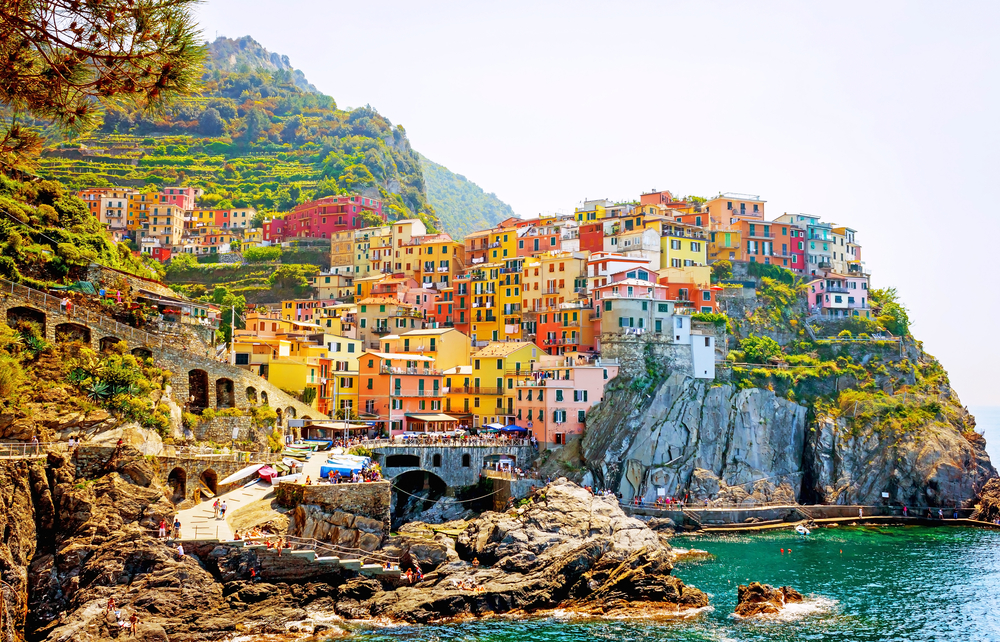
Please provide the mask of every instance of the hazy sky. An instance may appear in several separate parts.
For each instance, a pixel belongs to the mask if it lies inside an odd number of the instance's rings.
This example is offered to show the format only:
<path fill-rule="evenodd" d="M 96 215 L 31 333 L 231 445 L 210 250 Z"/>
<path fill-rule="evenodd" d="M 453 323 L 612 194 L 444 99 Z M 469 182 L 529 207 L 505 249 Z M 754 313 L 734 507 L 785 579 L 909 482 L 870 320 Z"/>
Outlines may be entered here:
<path fill-rule="evenodd" d="M 807 212 L 857 229 L 874 287 L 896 286 L 910 309 L 914 333 L 950 372 L 953 385 L 966 403 L 1000 405 L 1000 391 L 987 364 L 1000 362 L 998 275 L 995 258 L 1000 256 L 1000 193 L 997 189 L 1000 3 L 837 2 L 833 3 L 721 2 L 370 2 L 322 0 L 207 0 L 198 13 L 206 37 L 251 35 L 268 49 L 287 55 L 311 82 L 345 108 L 367 104 L 406 129 L 414 148 L 507 201 L 521 216 L 554 211 L 569 212 L 583 198 L 631 199 L 652 188 L 707 197 L 729 190 L 762 195 L 769 218 L 788 212 Z"/>

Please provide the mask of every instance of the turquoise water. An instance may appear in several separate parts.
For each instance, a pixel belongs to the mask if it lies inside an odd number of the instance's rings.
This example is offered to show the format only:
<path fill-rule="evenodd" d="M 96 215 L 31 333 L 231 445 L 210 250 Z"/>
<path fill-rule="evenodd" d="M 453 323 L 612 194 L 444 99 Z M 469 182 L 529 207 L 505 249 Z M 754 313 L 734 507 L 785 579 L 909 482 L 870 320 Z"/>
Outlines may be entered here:
<path fill-rule="evenodd" d="M 678 564 L 675 575 L 710 594 L 712 609 L 685 620 L 661 622 L 637 620 L 499 619 L 451 625 L 394 627 L 356 631 L 365 642 L 425 641 L 429 642 L 494 640 L 500 642 L 570 641 L 585 640 L 761 642 L 812 641 L 888 642 L 921 641 L 1000 641 L 1000 532 L 962 528 L 819 528 L 806 541 L 789 532 L 749 536 L 677 538 L 676 546 L 692 546 L 712 552 L 716 559 Z M 809 598 L 802 608 L 777 621 L 741 620 L 729 617 L 735 605 L 737 584 L 755 580 L 794 587 Z"/>

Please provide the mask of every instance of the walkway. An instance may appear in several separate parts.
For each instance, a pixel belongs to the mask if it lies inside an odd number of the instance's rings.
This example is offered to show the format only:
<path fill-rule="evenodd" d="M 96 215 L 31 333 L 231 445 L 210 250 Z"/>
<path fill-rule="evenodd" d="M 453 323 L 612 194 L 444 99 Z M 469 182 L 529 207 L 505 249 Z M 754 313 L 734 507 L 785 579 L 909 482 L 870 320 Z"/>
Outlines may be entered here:
<path fill-rule="evenodd" d="M 222 540 L 233 540 L 233 534 L 227 520 L 215 519 L 213 504 L 215 499 L 203 501 L 196 506 L 178 512 L 177 517 L 181 522 L 181 533 L 182 539 L 212 538 Z M 220 501 L 225 501 L 227 505 L 227 513 L 231 514 L 236 510 L 266 496 L 273 491 L 272 485 L 264 481 L 260 481 L 247 488 L 239 487 L 217 496 Z"/>

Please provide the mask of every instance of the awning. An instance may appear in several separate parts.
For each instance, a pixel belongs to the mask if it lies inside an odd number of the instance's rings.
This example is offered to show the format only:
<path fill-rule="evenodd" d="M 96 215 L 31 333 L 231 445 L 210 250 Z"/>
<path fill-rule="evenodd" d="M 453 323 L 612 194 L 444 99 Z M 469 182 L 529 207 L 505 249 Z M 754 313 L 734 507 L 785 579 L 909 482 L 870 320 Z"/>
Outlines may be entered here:
<path fill-rule="evenodd" d="M 434 414 L 412 413 L 406 413 L 405 416 L 412 421 L 429 422 L 456 422 L 459 420 L 446 414 Z"/>

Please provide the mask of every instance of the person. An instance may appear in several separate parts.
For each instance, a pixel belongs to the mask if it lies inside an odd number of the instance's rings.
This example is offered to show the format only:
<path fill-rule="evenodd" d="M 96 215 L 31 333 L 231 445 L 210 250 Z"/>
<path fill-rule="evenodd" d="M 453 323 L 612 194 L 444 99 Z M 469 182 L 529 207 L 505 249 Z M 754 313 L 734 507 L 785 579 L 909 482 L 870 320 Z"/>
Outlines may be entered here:
<path fill-rule="evenodd" d="M 943 519 L 943 510 L 940 508 L 939 507 L 938 513 L 938 517 L 939 519 Z"/>
<path fill-rule="evenodd" d="M 72 308 L 73 304 L 71 300 L 67 298 L 66 301 L 66 315 L 68 316 L 72 316 Z"/>
<path fill-rule="evenodd" d="M 225 520 L 225 516 L 227 509 L 227 505 L 225 501 L 224 499 L 223 501 L 220 505 L 220 517 Z"/>
<path fill-rule="evenodd" d="M 164 519 L 161 518 L 158 528 L 158 538 L 163 539 L 166 535 L 167 524 Z"/>
<path fill-rule="evenodd" d="M 256 567 L 251 567 L 250 570 L 250 580 L 252 584 L 255 584 L 257 579 Z"/>
<path fill-rule="evenodd" d="M 903 514 L 904 518 L 908 517 L 908 509 L 906 505 L 904 505 L 903 508 Z"/>
<path fill-rule="evenodd" d="M 129 619 L 129 627 L 131 632 L 131 636 L 135 638 L 137 626 L 139 622 L 139 618 L 136 612 L 133 612 Z"/>
<path fill-rule="evenodd" d="M 183 559 L 185 555 L 185 553 L 182 544 L 179 543 L 176 550 L 177 550 L 178 557 L 179 559 Z"/>
<path fill-rule="evenodd" d="M 959 517 L 957 507 L 954 510 L 953 517 L 954 519 L 958 519 Z"/>
<path fill-rule="evenodd" d="M 180 538 L 181 524 L 179 517 L 176 517 L 173 526 L 173 534 L 174 538 Z"/>
<path fill-rule="evenodd" d="M 308 474 L 305 481 L 305 485 L 311 485 L 311 478 Z"/>
<path fill-rule="evenodd" d="M 120 306 L 122 302 L 122 295 L 119 289 L 116 293 L 116 296 L 117 302 Z"/>
<path fill-rule="evenodd" d="M 60 311 L 65 313 L 69 300 L 69 299 L 65 297 L 60 300 Z"/>
<path fill-rule="evenodd" d="M 220 502 L 218 498 L 216 498 L 213 504 L 214 514 L 214 518 L 217 519 L 219 518 L 220 506 Z"/>
<path fill-rule="evenodd" d="M 108 598 L 105 614 L 110 613 L 115 611 L 116 604 L 113 596 Z"/>
<path fill-rule="evenodd" d="M 234 537 L 233 535 L 234 540 L 241 540 L 240 532 L 237 529 L 234 533 Z"/>
<path fill-rule="evenodd" d="M 480 561 L 479 563 L 478 557 L 474 557 L 473 561 L 472 563 L 475 568 L 478 568 L 480 565 Z"/>
<path fill-rule="evenodd" d="M 863 507 L 859 507 L 859 518 L 863 518 Z"/>
<path fill-rule="evenodd" d="M 282 550 L 284 547 L 284 542 L 283 538 L 279 538 L 279 539 L 276 546 L 278 552 L 278 556 L 281 557 L 282 555 Z"/>

